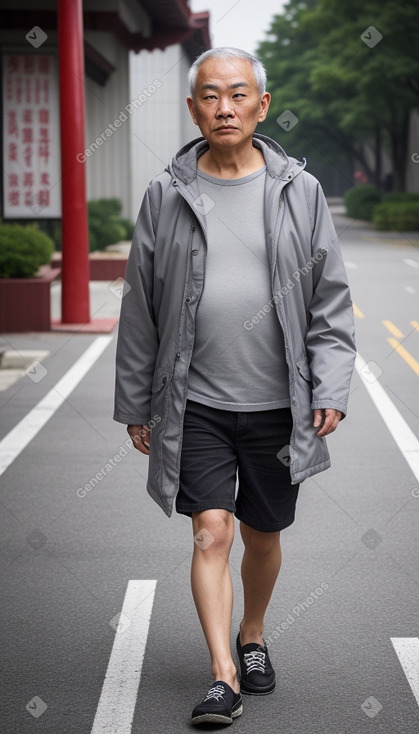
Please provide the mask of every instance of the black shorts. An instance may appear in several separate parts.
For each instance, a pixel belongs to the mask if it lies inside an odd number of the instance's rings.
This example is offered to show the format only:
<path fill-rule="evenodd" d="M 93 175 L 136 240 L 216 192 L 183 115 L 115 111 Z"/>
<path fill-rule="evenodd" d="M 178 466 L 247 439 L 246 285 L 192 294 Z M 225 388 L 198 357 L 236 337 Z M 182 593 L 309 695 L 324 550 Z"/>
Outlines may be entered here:
<path fill-rule="evenodd" d="M 289 464 L 286 458 L 277 458 L 286 456 L 292 428 L 292 416 L 290 408 L 286 408 L 253 412 L 238 412 L 217 409 L 188 400 L 184 417 L 183 440 L 180 469 L 180 486 L 176 501 L 176 512 L 187 515 L 209 509 L 223 509 L 233 512 L 240 521 L 257 530 L 265 532 L 279 531 L 290 525 L 294 520 L 299 484 L 291 484 Z M 236 475 L 238 480 L 238 488 L 236 497 Z"/>

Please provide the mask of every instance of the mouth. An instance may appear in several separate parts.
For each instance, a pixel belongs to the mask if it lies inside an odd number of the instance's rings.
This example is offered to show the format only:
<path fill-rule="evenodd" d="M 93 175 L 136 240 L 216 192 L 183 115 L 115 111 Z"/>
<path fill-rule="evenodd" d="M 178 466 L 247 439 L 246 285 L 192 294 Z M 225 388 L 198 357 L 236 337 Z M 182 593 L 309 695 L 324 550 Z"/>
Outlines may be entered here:
<path fill-rule="evenodd" d="M 237 130 L 238 129 L 234 126 L 228 125 L 229 126 L 224 125 L 215 129 L 215 131 L 233 130 Z"/>

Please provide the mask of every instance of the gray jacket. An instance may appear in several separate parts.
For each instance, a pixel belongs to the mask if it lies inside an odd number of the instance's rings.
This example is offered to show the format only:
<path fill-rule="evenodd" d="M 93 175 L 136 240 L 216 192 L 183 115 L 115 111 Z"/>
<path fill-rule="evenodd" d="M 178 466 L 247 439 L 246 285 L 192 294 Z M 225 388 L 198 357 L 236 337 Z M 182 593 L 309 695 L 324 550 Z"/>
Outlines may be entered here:
<path fill-rule="evenodd" d="M 197 153 L 207 149 L 207 142 L 201 137 L 182 148 L 165 171 L 150 182 L 139 213 L 125 275 L 125 292 L 122 299 L 116 362 L 115 420 L 125 424 L 149 424 L 152 428 L 147 490 L 167 515 L 171 515 L 178 488 L 184 412 L 187 398 L 188 372 L 194 343 L 195 317 L 205 280 L 206 229 L 197 182 Z M 335 231 L 323 192 L 317 180 L 304 170 L 305 163 L 288 158 L 277 142 L 255 133 L 253 142 L 264 154 L 267 170 L 264 198 L 265 231 L 272 276 L 272 300 L 261 304 L 257 314 L 250 314 L 243 328 L 257 328 L 258 321 L 271 309 L 275 309 L 284 333 L 291 405 L 294 422 L 289 451 L 291 479 L 294 484 L 329 467 L 330 460 L 325 438 L 317 438 L 313 423 L 313 408 L 334 408 L 345 414 L 355 355 L 353 311 L 346 275 Z"/>

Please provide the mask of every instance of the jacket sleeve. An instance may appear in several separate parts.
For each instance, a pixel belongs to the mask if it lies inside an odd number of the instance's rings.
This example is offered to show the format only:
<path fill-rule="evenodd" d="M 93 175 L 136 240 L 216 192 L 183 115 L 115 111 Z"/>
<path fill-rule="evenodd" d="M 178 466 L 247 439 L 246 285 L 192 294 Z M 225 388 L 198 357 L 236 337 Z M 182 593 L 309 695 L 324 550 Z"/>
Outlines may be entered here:
<path fill-rule="evenodd" d="M 149 186 L 142 203 L 138 217 L 125 273 L 124 293 L 122 298 L 116 356 L 115 410 L 114 419 L 124 424 L 145 425 L 150 421 L 150 406 L 152 382 L 159 341 L 153 309 L 153 296 L 155 225 L 157 218 L 151 195 L 151 186 Z"/>
<path fill-rule="evenodd" d="M 309 309 L 309 325 L 306 337 L 306 349 L 313 383 L 312 402 L 312 409 L 332 408 L 340 411 L 346 416 L 350 384 L 356 353 L 353 308 L 346 274 L 337 236 L 321 185 L 316 181 L 316 188 L 310 199 L 313 226 L 312 233 L 312 253 L 316 264 L 313 269 L 313 294 Z"/>

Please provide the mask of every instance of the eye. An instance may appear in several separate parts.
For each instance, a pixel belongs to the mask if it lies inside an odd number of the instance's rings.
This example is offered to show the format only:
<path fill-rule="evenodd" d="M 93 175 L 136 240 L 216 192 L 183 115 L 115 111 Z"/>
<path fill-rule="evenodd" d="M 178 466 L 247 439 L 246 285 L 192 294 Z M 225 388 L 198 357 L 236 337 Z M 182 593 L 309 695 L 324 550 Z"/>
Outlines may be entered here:
<path fill-rule="evenodd" d="M 236 93 L 232 96 L 237 97 L 245 97 L 246 95 L 242 93 Z"/>
<path fill-rule="evenodd" d="M 203 98 L 206 99 L 216 99 L 216 95 L 207 95 Z"/>

